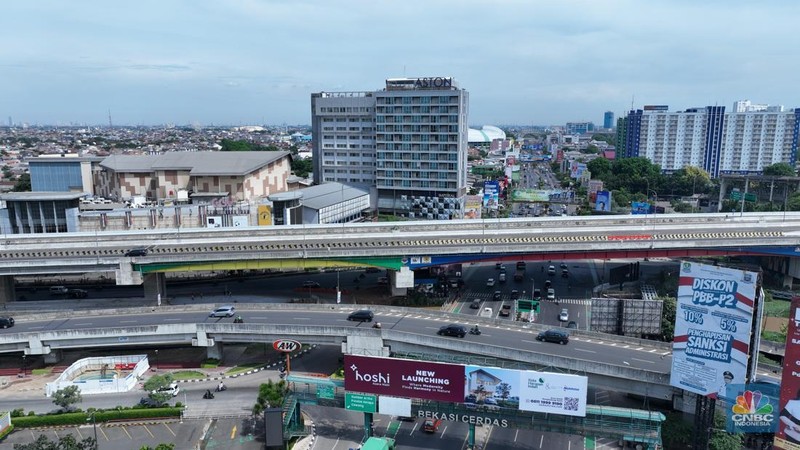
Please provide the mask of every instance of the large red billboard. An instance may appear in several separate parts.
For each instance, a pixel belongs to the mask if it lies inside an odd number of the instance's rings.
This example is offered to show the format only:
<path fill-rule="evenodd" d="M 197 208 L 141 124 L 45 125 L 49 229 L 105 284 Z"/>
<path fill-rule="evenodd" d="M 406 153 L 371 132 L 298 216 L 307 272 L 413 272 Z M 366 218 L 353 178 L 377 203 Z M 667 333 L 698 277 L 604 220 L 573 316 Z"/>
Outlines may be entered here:
<path fill-rule="evenodd" d="M 790 317 L 788 324 L 785 352 L 781 382 L 779 406 L 780 410 L 779 427 L 774 439 L 774 444 L 773 448 L 785 450 L 800 450 L 800 297 L 793 297 L 791 306 Z"/>
<path fill-rule="evenodd" d="M 450 364 L 388 358 L 345 355 L 344 360 L 345 390 L 349 391 L 449 402 L 464 402 L 465 383 L 464 366 Z"/>

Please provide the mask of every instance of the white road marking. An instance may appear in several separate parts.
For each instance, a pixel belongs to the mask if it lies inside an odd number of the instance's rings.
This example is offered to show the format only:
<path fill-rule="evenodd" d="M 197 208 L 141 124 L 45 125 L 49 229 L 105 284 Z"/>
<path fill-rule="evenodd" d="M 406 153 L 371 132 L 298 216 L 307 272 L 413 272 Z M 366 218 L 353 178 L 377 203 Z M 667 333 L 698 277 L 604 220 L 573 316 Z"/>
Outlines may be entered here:
<path fill-rule="evenodd" d="M 168 318 L 163 320 L 166 322 L 171 321 L 175 321 L 175 322 L 179 321 L 183 321 L 183 319 L 177 318 Z"/>
<path fill-rule="evenodd" d="M 80 326 L 88 326 L 93 324 L 90 322 L 86 322 L 88 323 L 76 323 L 73 325 Z"/>
<path fill-rule="evenodd" d="M 121 320 L 123 321 L 119 321 L 119 323 L 136 323 L 139 321 L 135 320 Z"/>
<path fill-rule="evenodd" d="M 522 342 L 534 344 L 540 344 L 542 343 L 538 341 L 522 340 L 520 341 Z"/>
<path fill-rule="evenodd" d="M 656 364 L 655 363 L 654 361 L 650 361 L 636 358 L 631 358 L 629 359 L 639 361 L 652 364 Z"/>
<path fill-rule="evenodd" d="M 584 349 L 576 348 L 573 350 L 580 351 L 590 353 L 597 353 L 596 351 Z"/>

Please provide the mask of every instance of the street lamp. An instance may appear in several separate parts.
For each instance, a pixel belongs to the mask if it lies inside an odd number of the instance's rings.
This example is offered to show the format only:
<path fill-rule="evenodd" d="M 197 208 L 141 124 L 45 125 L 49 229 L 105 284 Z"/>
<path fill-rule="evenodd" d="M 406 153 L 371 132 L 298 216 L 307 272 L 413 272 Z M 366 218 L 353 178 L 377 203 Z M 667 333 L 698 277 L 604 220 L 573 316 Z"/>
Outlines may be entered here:
<path fill-rule="evenodd" d="M 96 412 L 91 412 L 90 417 L 86 419 L 87 421 L 91 420 L 93 425 L 94 439 L 95 440 L 94 449 L 97 450 L 99 449 L 99 443 L 97 437 L 96 420 L 95 416 Z"/>
<path fill-rule="evenodd" d="M 25 377 L 27 373 L 26 368 L 26 354 L 23 353 L 22 358 L 22 374 L 23 378 Z"/>
<path fill-rule="evenodd" d="M 155 349 L 154 352 L 155 353 L 154 360 L 154 368 L 157 372 L 158 368 L 158 349 Z"/>

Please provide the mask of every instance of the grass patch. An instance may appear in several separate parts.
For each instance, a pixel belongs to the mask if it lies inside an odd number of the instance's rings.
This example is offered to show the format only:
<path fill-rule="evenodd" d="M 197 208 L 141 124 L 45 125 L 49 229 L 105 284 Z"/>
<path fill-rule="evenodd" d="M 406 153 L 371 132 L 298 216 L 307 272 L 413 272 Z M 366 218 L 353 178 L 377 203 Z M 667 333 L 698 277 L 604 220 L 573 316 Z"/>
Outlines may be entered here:
<path fill-rule="evenodd" d="M 244 373 L 253 369 L 264 367 L 264 363 L 258 363 L 254 362 L 254 363 L 241 364 L 231 368 L 224 373 L 227 375 L 232 375 L 242 373 Z"/>
<path fill-rule="evenodd" d="M 771 331 L 762 331 L 762 339 L 781 343 L 786 341 L 786 333 L 777 332 Z"/>
<path fill-rule="evenodd" d="M 787 301 L 777 300 L 772 300 L 774 301 L 764 303 L 764 313 L 766 316 L 773 317 L 789 318 L 790 308 L 791 303 Z"/>
<path fill-rule="evenodd" d="M 39 375 L 41 376 L 46 375 L 50 375 L 52 371 L 52 367 L 47 367 L 49 368 L 33 369 L 31 370 L 31 374 L 34 375 Z"/>
<path fill-rule="evenodd" d="M 202 379 L 207 378 L 207 375 L 203 372 L 191 370 L 181 370 L 183 371 L 172 372 L 171 374 L 174 380 L 181 380 Z"/>
<path fill-rule="evenodd" d="M 256 343 L 252 344 L 248 344 L 242 354 L 249 356 L 256 356 L 265 355 L 268 349 L 267 344 L 263 343 Z M 271 345 L 269 347 L 271 350 Z"/>
<path fill-rule="evenodd" d="M 219 366 L 220 362 L 218 359 L 214 358 L 208 358 L 202 363 L 201 363 L 200 367 L 205 369 L 210 368 L 216 368 Z"/>

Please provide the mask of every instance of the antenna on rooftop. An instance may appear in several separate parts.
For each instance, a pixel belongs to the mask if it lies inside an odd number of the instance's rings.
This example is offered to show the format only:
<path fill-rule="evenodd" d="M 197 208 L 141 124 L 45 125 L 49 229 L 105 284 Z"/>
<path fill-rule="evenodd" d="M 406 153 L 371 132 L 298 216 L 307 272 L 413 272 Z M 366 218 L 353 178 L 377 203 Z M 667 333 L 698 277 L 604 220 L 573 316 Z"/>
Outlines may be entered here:
<path fill-rule="evenodd" d="M 111 114 L 110 109 L 108 109 L 108 118 L 109 128 L 112 129 L 113 129 L 112 117 Z"/>
<path fill-rule="evenodd" d="M 635 109 L 634 108 L 634 105 L 635 95 L 636 94 L 632 95 L 631 106 L 631 110 Z"/>

